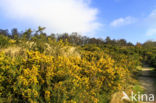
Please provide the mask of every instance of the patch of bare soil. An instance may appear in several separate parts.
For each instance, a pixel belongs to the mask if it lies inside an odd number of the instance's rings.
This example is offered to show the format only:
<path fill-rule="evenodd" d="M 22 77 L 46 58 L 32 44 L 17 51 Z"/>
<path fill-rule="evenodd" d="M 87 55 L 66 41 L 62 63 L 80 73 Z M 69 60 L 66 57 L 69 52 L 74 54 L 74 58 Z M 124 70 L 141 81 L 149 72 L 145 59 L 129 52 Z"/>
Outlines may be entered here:
<path fill-rule="evenodd" d="M 138 78 L 140 82 L 144 89 L 144 93 L 147 94 L 154 94 L 155 95 L 155 99 L 156 101 L 156 71 L 155 71 L 149 67 L 145 66 L 146 67 L 143 67 L 141 72 L 139 78 Z M 153 102 L 155 103 L 156 103 L 156 102 Z"/>

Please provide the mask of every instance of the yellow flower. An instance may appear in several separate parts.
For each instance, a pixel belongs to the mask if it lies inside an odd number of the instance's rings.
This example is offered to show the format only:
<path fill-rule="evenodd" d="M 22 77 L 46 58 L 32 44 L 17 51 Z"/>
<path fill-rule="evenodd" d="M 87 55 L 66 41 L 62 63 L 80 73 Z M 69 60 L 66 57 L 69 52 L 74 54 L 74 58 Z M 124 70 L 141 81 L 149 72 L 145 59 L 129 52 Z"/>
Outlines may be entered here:
<path fill-rule="evenodd" d="M 46 90 L 45 93 L 45 98 L 50 98 L 50 91 Z"/>

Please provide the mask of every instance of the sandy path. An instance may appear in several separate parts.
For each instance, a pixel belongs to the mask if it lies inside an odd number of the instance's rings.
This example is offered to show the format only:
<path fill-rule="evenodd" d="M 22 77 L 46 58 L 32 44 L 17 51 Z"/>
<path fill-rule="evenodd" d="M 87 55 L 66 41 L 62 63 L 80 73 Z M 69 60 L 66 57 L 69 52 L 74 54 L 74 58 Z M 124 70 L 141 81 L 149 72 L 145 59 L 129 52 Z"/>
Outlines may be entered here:
<path fill-rule="evenodd" d="M 156 99 L 156 71 L 155 71 L 150 68 L 146 66 L 147 67 L 143 67 L 141 73 L 139 77 L 139 80 L 145 91 L 144 93 L 147 94 L 155 94 L 155 101 Z"/>

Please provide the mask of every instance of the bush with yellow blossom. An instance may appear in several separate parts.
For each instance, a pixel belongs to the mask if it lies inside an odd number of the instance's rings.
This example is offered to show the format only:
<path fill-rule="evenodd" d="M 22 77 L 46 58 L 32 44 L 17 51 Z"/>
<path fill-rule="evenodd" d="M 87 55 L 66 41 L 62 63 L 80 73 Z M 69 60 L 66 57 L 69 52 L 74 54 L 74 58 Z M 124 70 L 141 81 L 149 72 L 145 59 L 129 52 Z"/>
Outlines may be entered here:
<path fill-rule="evenodd" d="M 67 57 L 59 56 L 54 58 L 53 56 L 47 55 L 37 52 L 31 51 L 27 51 L 26 56 L 21 57 L 22 59 L 8 57 L 5 53 L 0 52 L 0 80 L 1 84 L 0 88 L 1 94 L 0 93 L 1 98 L 5 98 L 7 101 L 16 102 L 50 102 L 54 103 L 78 102 L 76 103 L 82 102 L 86 102 L 95 103 L 100 102 L 102 95 L 107 93 L 111 94 L 114 91 L 122 89 L 120 85 L 122 82 L 123 78 L 129 71 L 120 66 L 116 65 L 114 60 L 108 55 L 103 53 L 100 54 L 96 52 L 82 52 L 82 58 L 72 57 Z M 7 98 L 10 97 L 11 99 Z"/>

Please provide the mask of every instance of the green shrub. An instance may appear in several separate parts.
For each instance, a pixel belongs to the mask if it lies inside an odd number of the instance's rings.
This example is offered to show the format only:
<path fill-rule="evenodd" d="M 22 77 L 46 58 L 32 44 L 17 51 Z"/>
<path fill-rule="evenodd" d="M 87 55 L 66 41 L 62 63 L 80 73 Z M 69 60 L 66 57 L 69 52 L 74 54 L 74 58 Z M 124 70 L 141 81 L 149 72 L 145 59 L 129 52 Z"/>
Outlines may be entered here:
<path fill-rule="evenodd" d="M 0 35 L 0 48 L 3 48 L 8 46 L 9 44 L 9 40 L 7 36 Z"/>

